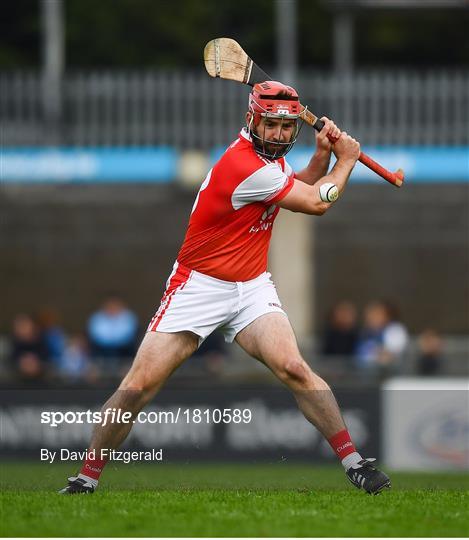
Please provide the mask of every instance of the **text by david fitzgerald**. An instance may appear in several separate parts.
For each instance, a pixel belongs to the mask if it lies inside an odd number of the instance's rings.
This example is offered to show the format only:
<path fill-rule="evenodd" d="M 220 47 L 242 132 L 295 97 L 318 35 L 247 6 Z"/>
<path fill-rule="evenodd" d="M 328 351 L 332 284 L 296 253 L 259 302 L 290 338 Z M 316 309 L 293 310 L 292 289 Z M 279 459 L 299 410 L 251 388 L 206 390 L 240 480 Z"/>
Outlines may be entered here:
<path fill-rule="evenodd" d="M 95 450 L 73 451 L 64 448 L 54 451 L 47 449 L 41 448 L 40 453 L 40 461 L 46 461 L 49 463 L 53 463 L 57 461 L 79 461 L 100 459 L 101 460 L 121 462 L 127 464 L 131 462 L 144 461 L 163 461 L 163 449 L 152 449 L 144 451 L 123 451 L 105 448 L 97 451 Z"/>

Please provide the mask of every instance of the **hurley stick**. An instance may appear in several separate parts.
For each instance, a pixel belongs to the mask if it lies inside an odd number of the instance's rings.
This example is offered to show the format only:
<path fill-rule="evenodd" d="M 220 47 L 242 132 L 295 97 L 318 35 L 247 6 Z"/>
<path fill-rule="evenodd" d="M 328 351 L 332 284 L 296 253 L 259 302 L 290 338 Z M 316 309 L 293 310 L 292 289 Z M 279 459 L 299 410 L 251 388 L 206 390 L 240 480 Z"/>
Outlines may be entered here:
<path fill-rule="evenodd" d="M 257 83 L 271 79 L 247 54 L 235 40 L 228 38 L 218 38 L 208 42 L 204 50 L 204 61 L 206 69 L 210 76 L 225 79 L 232 80 L 253 86 Z M 399 187 L 404 183 L 404 173 L 402 169 L 392 172 L 383 167 L 367 155 L 361 152 L 358 160 L 367 167 L 392 184 Z M 324 127 L 324 123 L 308 109 L 303 106 L 301 118 L 319 132 Z M 335 139 L 329 136 L 330 141 L 335 143 Z"/>

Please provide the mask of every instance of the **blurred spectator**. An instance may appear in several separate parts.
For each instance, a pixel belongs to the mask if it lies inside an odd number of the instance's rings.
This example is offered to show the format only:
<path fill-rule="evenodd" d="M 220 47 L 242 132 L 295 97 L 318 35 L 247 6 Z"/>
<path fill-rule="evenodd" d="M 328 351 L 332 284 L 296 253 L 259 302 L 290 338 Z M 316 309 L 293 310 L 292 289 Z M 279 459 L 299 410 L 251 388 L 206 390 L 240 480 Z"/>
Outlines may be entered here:
<path fill-rule="evenodd" d="M 113 294 L 108 296 L 104 301 L 101 308 L 91 316 L 88 322 L 88 334 L 93 357 L 110 360 L 122 359 L 132 357 L 136 350 L 138 334 L 138 321 L 136 315 L 126 307 L 122 299 Z"/>
<path fill-rule="evenodd" d="M 97 371 L 90 361 L 90 357 L 86 339 L 83 335 L 72 335 L 68 340 L 64 351 L 57 366 L 57 373 L 69 382 L 81 382 L 79 381 L 95 382 L 97 375 Z"/>
<path fill-rule="evenodd" d="M 434 329 L 427 329 L 422 332 L 418 338 L 417 374 L 427 376 L 435 375 L 440 372 L 443 362 L 443 342 L 441 336 Z"/>
<path fill-rule="evenodd" d="M 370 303 L 365 309 L 364 316 L 364 325 L 358 341 L 356 355 L 359 366 L 366 368 L 371 368 L 378 371 L 383 375 L 389 375 L 398 368 L 401 359 L 408 345 L 409 338 L 406 328 L 398 319 L 396 310 L 392 304 L 380 301 Z"/>
<path fill-rule="evenodd" d="M 357 312 L 356 308 L 351 302 L 345 301 L 341 301 L 334 306 L 329 313 L 324 333 L 322 348 L 322 354 L 329 356 L 342 356 L 349 357 L 354 355 L 357 345 L 358 335 Z"/>
<path fill-rule="evenodd" d="M 19 375 L 22 380 L 32 382 L 42 380 L 46 374 L 47 358 L 47 351 L 38 326 L 30 315 L 24 314 L 19 314 L 14 318 L 11 339 L 11 363 L 14 372 Z"/>
<path fill-rule="evenodd" d="M 38 312 L 38 321 L 42 334 L 47 353 L 48 359 L 52 361 L 57 366 L 59 365 L 66 346 L 66 336 L 64 331 L 59 324 L 60 318 L 57 311 L 52 308 L 44 308 Z"/>

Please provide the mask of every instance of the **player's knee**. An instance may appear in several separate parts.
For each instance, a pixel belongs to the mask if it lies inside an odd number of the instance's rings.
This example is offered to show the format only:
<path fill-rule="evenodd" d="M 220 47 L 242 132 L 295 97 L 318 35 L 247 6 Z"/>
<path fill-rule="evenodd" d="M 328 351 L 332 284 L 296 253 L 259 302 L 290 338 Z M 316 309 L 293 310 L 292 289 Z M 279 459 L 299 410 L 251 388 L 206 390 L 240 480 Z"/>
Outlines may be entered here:
<path fill-rule="evenodd" d="M 119 405 L 122 410 L 129 411 L 136 415 L 139 412 L 149 403 L 155 393 L 144 384 L 133 382 L 131 380 L 119 387 Z"/>
<path fill-rule="evenodd" d="M 287 383 L 293 383 L 301 386 L 303 385 L 307 385 L 310 381 L 312 373 L 309 367 L 303 359 L 297 359 L 291 360 L 291 359 L 286 361 L 283 367 L 282 374 L 282 379 Z"/>
<path fill-rule="evenodd" d="M 135 400 L 142 399 L 148 395 L 152 395 L 155 387 L 155 382 L 151 381 L 143 369 L 133 366 L 122 382 L 118 390 L 125 392 Z"/>

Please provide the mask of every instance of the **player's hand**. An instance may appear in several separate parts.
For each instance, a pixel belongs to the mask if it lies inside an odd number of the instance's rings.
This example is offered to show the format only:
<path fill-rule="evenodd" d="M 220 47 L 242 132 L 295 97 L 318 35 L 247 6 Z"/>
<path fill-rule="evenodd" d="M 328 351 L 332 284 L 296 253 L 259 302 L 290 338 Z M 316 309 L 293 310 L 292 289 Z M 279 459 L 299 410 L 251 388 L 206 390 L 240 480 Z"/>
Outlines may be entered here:
<path fill-rule="evenodd" d="M 322 117 L 321 119 L 324 123 L 324 126 L 321 131 L 316 134 L 316 142 L 317 150 L 322 151 L 331 152 L 332 148 L 332 143 L 328 136 L 330 136 L 334 139 L 338 139 L 340 137 L 341 133 L 340 129 L 336 126 L 334 122 L 326 117 Z"/>
<path fill-rule="evenodd" d="M 341 134 L 339 139 L 334 143 L 333 147 L 333 151 L 337 159 L 341 159 L 348 160 L 356 162 L 358 160 L 360 153 L 360 143 L 350 136 L 344 131 Z"/>

